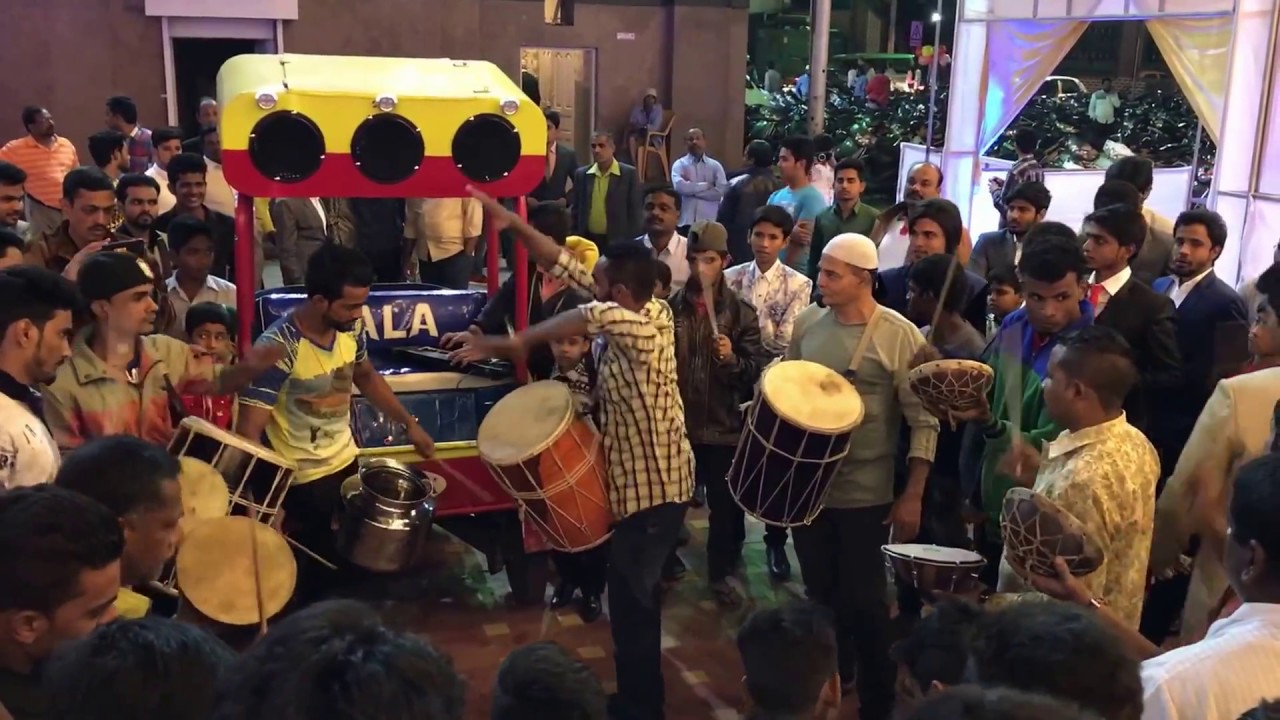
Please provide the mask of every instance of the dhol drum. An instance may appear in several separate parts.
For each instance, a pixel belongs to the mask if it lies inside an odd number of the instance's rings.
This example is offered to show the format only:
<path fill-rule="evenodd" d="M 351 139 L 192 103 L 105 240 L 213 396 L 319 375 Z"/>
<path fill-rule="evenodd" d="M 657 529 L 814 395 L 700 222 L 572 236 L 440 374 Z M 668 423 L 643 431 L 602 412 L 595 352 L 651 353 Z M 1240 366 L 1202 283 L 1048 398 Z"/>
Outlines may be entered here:
<path fill-rule="evenodd" d="M 192 457 L 180 457 L 181 470 L 178 479 L 182 506 L 184 512 L 179 524 L 184 536 L 190 533 L 197 524 L 205 520 L 227 516 L 230 505 L 230 492 L 222 476 L 208 463 Z M 173 597 L 177 597 L 175 564 L 171 559 L 162 573 L 160 581 L 153 584 L 153 588 Z"/>
<path fill-rule="evenodd" d="M 602 439 L 590 421 L 577 416 L 574 399 L 567 385 L 553 381 L 539 381 L 518 388 L 499 401 L 487 414 L 479 429 L 477 443 L 480 456 L 501 486 L 513 497 L 554 548 L 568 552 L 578 552 L 597 546 L 608 538 L 613 518 L 608 501 Z"/>
<path fill-rule="evenodd" d="M 797 360 L 777 362 L 764 370 L 753 401 L 748 410 L 745 425 L 728 477 L 729 491 L 744 511 L 770 525 L 791 526 L 810 523 L 820 511 L 834 474 L 848 451 L 851 435 L 862 420 L 865 408 L 855 387 L 840 374 L 818 363 Z"/>
<path fill-rule="evenodd" d="M 909 387 L 922 401 L 939 408 L 956 412 L 968 410 L 977 406 L 990 389 L 994 376 L 992 368 L 981 362 L 959 359 L 943 359 L 924 363 L 910 370 L 908 374 Z"/>
<path fill-rule="evenodd" d="M 228 516 L 199 522 L 185 538 L 177 553 L 176 563 L 179 586 L 184 608 L 179 614 L 226 626 L 251 626 L 271 618 L 281 611 L 292 596 L 297 581 L 297 567 L 293 552 L 281 534 L 266 525 L 243 516 Z"/>
<path fill-rule="evenodd" d="M 1104 552 L 1092 537 L 1088 536 L 1079 520 L 1044 496 L 1026 488 L 1011 488 L 1003 499 L 1001 518 L 1006 560 L 1012 565 L 1043 576 L 1052 577 L 1056 575 L 1053 563 L 1055 557 L 1063 557 L 1072 575 L 1085 576 L 1097 570 L 1104 561 Z"/>
<path fill-rule="evenodd" d="M 888 544 L 881 547 L 887 568 L 899 578 L 924 593 L 942 592 L 951 593 L 964 593 L 976 587 L 978 573 L 986 563 L 985 559 L 978 553 L 963 549 L 913 543 L 909 544 Z"/>
<path fill-rule="evenodd" d="M 263 446 L 221 429 L 211 423 L 197 418 L 188 417 L 182 420 L 169 448 L 170 453 L 181 458 L 189 457 L 204 461 L 218 471 L 223 478 L 231 495 L 230 511 L 234 514 L 243 514 L 273 525 L 297 468 L 295 464 Z"/>

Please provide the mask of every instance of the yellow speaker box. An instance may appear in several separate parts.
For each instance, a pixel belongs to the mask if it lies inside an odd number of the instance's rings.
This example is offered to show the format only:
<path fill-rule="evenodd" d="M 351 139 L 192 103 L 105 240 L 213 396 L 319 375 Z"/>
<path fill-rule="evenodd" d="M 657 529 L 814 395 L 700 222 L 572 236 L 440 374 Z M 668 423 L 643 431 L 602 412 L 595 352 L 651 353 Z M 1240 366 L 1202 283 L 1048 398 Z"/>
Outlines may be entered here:
<path fill-rule="evenodd" d="M 460 197 L 470 183 L 497 197 L 526 196 L 542 179 L 545 167 L 546 125 L 541 110 L 497 67 L 490 62 L 441 59 L 355 57 L 284 54 L 234 56 L 223 65 L 217 76 L 217 94 L 221 109 L 221 141 L 225 177 L 236 191 L 255 197 Z"/>

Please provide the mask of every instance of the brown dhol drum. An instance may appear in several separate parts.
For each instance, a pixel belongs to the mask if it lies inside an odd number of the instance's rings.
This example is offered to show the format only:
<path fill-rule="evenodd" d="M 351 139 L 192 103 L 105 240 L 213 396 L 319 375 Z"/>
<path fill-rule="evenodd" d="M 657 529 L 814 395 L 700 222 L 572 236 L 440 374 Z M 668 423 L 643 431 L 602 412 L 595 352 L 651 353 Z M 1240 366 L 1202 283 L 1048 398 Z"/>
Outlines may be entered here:
<path fill-rule="evenodd" d="M 799 360 L 778 362 L 764 370 L 728 475 L 729 491 L 744 511 L 767 524 L 791 526 L 810 523 L 820 511 L 834 474 L 848 451 L 851 435 L 864 416 L 864 407 L 856 388 L 840 374 L 818 363 Z"/>
<path fill-rule="evenodd" d="M 567 552 L 579 552 L 599 545 L 608 538 L 613 518 L 608 501 L 602 439 L 590 421 L 577 416 L 574 398 L 566 385 L 555 381 L 539 381 L 521 387 L 502 398 L 488 413 L 478 429 L 477 444 L 479 454 L 497 481 L 520 505 L 522 511 L 543 533 L 554 548 Z"/>
<path fill-rule="evenodd" d="M 978 553 L 964 549 L 914 543 L 910 544 L 888 544 L 881 547 L 887 566 L 896 576 L 924 593 L 940 592 L 953 593 L 964 593 L 976 587 L 978 573 L 986 563 L 985 559 Z"/>
<path fill-rule="evenodd" d="M 227 516 L 199 522 L 185 538 L 177 553 L 176 564 L 180 593 L 189 619 L 192 608 L 202 618 L 217 624 L 229 626 L 252 626 L 281 612 L 292 596 L 297 578 L 297 567 L 293 552 L 282 535 L 268 526 L 243 516 Z"/>
<path fill-rule="evenodd" d="M 962 411 L 974 408 L 990 389 L 994 376 L 992 368 L 981 362 L 959 359 L 944 359 L 923 363 L 908 372 L 908 382 L 911 389 L 922 401 L 936 407 L 953 411 Z"/>
<path fill-rule="evenodd" d="M 169 448 L 170 453 L 181 458 L 190 457 L 203 461 L 216 469 L 225 481 L 231 496 L 230 510 L 234 514 L 244 514 L 269 524 L 273 523 L 296 471 L 296 465 L 265 447 L 224 430 L 202 419 L 188 417 L 182 420 Z"/>
<path fill-rule="evenodd" d="M 1056 575 L 1053 565 L 1054 557 L 1063 557 L 1073 576 L 1085 576 L 1097 570 L 1104 561 L 1104 553 L 1093 538 L 1088 536 L 1079 520 L 1044 496 L 1025 488 L 1011 488 L 1003 499 L 1001 519 L 1006 557 L 1011 564 L 1043 576 L 1052 577 Z"/>

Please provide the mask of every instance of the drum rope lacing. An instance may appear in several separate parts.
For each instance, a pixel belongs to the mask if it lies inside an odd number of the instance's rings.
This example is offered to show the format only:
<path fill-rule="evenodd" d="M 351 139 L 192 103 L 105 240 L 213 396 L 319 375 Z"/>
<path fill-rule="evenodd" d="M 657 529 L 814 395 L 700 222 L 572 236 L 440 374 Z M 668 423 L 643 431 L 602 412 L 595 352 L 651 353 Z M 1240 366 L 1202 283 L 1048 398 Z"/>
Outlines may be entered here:
<path fill-rule="evenodd" d="M 843 459 L 849 452 L 848 440 L 839 436 L 819 436 L 827 441 L 829 446 L 825 457 L 820 459 L 805 458 L 779 449 L 776 444 L 779 426 L 774 425 L 767 438 L 755 427 L 760 404 L 759 398 L 750 408 L 746 429 L 771 452 L 761 457 L 751 472 L 742 474 L 743 483 L 759 474 L 767 463 L 777 455 L 793 461 L 793 467 L 777 483 L 771 494 L 766 498 L 763 482 L 758 492 L 756 500 L 758 504 L 756 510 L 746 508 L 739 500 L 742 488 L 731 488 L 731 493 L 742 509 L 765 524 L 786 527 L 793 526 L 797 523 L 778 522 L 762 517 L 759 513 L 759 509 L 771 504 L 785 488 L 786 507 L 790 518 L 792 508 L 803 507 L 807 502 L 809 507 L 799 524 L 809 525 L 821 511 L 825 497 L 830 488 L 830 484 L 817 496 L 819 483 L 813 483 L 795 498 L 793 481 L 795 473 L 795 465 L 802 463 L 821 466 Z M 730 478 L 734 477 L 733 468 L 737 465 L 743 445 L 740 445 L 729 474 Z M 833 453 L 843 438 L 843 450 Z"/>
<path fill-rule="evenodd" d="M 550 486 L 531 491 L 518 491 L 510 484 L 503 473 L 491 466 L 490 470 L 495 479 L 519 504 L 522 515 L 531 518 L 547 535 L 561 534 L 535 513 L 525 513 L 527 506 L 530 502 L 540 501 L 544 502 L 550 497 L 569 490 L 573 490 L 574 499 L 580 503 L 585 495 L 577 489 L 578 481 L 588 473 L 593 466 L 591 461 L 597 454 L 602 442 L 598 437 L 591 443 L 589 451 L 579 443 L 579 447 L 584 450 L 584 459 L 569 469 L 556 457 L 555 462 L 563 472 L 562 479 Z M 547 503 L 547 507 L 556 517 L 558 526 L 562 521 L 579 531 L 585 531 L 589 528 L 584 520 L 576 520 L 563 510 L 553 504 Z M 526 462 L 537 462 L 538 457 L 520 463 L 520 467 Z M 526 477 L 533 483 L 526 470 Z"/>

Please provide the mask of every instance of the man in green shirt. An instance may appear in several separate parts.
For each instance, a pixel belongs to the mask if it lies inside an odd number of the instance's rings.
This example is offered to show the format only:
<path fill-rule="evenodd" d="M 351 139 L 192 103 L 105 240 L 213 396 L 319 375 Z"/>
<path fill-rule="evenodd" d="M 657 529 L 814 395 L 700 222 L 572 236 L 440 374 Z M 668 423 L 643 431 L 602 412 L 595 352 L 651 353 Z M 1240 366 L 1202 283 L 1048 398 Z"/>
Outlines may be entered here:
<path fill-rule="evenodd" d="M 862 161 L 856 158 L 847 158 L 837 164 L 835 170 L 834 201 L 832 205 L 817 216 L 812 236 L 810 254 L 808 260 L 807 274 L 810 279 L 816 280 L 823 248 L 831 238 L 844 233 L 851 233 L 870 236 L 880 211 L 861 202 L 860 198 L 865 189 L 864 171 L 865 167 Z"/>

